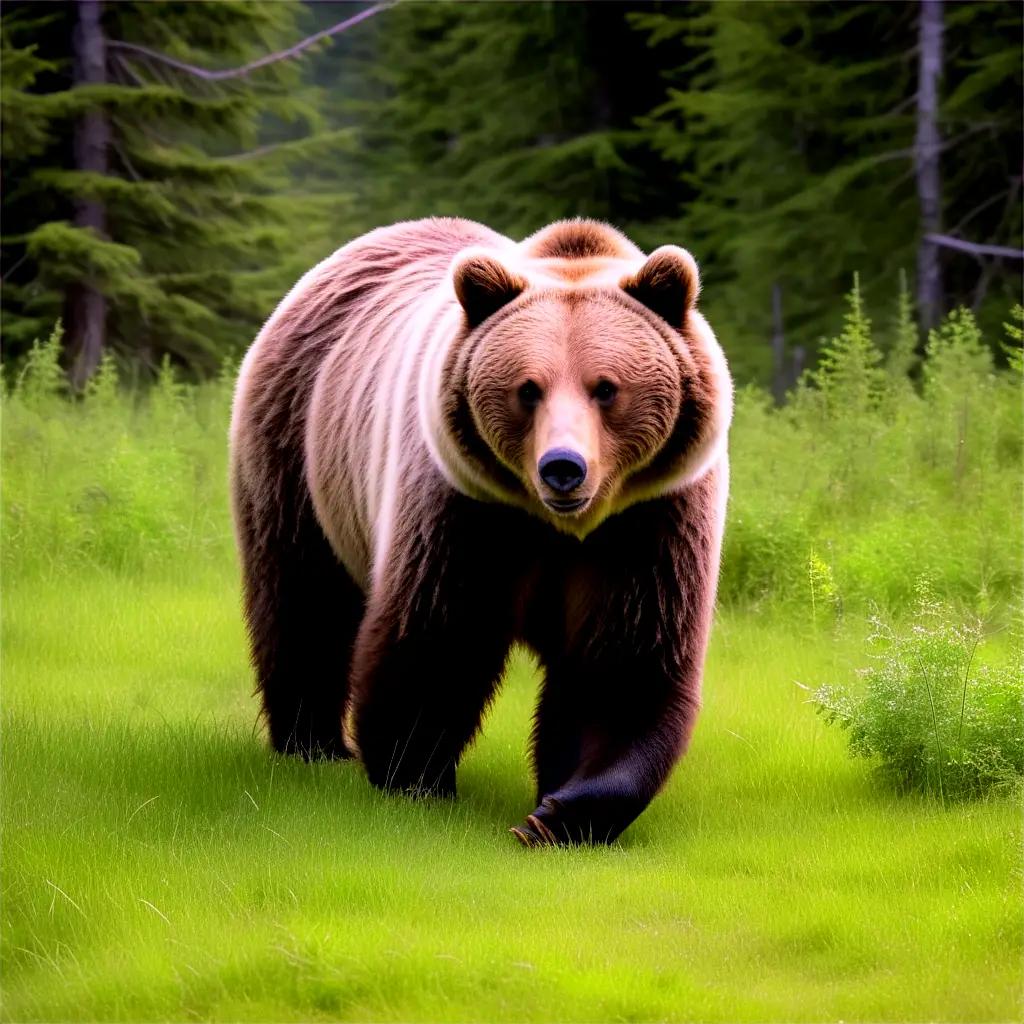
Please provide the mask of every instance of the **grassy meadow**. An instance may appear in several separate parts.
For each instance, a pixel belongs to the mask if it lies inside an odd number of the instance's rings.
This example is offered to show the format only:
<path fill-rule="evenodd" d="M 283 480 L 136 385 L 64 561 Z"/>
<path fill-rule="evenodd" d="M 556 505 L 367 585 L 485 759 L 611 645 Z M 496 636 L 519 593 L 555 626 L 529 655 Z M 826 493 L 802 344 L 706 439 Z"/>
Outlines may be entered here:
<path fill-rule="evenodd" d="M 2 1019 L 11 1021 L 310 1020 L 425 1021 L 1000 1021 L 1021 1019 L 1021 789 L 999 786 L 971 801 L 894 788 L 867 761 L 850 758 L 845 733 L 815 712 L 805 686 L 858 684 L 872 614 L 901 622 L 923 577 L 953 615 L 982 622 L 978 665 L 1020 666 L 1021 391 L 1019 370 L 994 370 L 989 352 L 963 318 L 937 334 L 911 384 L 898 329 L 876 339 L 855 302 L 820 371 L 779 411 L 754 392 L 741 392 L 732 444 L 734 481 L 719 612 L 706 674 L 704 710 L 689 754 L 651 809 L 612 848 L 523 850 L 506 831 L 533 807 L 526 748 L 537 670 L 525 650 L 513 654 L 501 696 L 460 771 L 460 800 L 410 802 L 373 792 L 354 763 L 307 765 L 269 753 L 251 692 L 225 492 L 225 442 L 231 376 L 186 388 L 166 372 L 148 393 L 119 389 L 111 364 L 76 403 L 62 397 L 54 347 L 40 346 L 5 395 L 3 468 Z"/>

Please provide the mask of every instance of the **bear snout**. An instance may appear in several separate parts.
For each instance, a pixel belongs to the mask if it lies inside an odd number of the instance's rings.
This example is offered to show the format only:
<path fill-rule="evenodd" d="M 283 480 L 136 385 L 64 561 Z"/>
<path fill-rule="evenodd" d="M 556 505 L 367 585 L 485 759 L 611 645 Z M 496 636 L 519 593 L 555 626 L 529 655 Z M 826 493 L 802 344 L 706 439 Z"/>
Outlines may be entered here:
<path fill-rule="evenodd" d="M 569 497 L 585 482 L 587 474 L 587 462 L 580 453 L 568 448 L 552 448 L 541 457 L 538 463 L 538 472 L 541 479 L 556 495 Z M 569 505 L 575 506 L 581 502 L 574 500 L 564 501 L 559 498 L 548 502 L 551 506 L 559 509 Z"/>

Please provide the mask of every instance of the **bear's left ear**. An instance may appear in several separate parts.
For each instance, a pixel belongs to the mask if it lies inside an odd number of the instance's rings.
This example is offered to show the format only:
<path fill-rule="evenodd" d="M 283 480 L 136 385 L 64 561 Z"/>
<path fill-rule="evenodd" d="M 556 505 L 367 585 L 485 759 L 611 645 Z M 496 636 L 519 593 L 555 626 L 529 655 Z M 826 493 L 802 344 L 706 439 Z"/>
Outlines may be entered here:
<path fill-rule="evenodd" d="M 699 273 L 696 262 L 689 252 L 677 246 L 667 245 L 655 250 L 636 273 L 622 280 L 620 285 L 627 293 L 667 321 L 673 327 L 679 328 L 683 326 L 687 314 L 694 306 L 700 290 Z"/>
<path fill-rule="evenodd" d="M 506 267 L 489 253 L 475 251 L 466 254 L 459 259 L 453 270 L 453 282 L 456 295 L 472 326 L 476 326 L 521 294 L 527 287 L 527 281 Z"/>

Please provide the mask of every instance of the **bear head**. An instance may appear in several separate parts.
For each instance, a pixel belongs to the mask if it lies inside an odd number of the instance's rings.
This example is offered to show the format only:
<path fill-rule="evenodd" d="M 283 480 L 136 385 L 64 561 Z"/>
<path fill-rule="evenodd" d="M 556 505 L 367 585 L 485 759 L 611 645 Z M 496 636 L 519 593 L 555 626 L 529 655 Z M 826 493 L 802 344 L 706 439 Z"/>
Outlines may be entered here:
<path fill-rule="evenodd" d="M 506 249 L 472 248 L 459 252 L 450 268 L 450 284 L 458 303 L 458 320 L 434 365 L 428 388 L 433 399 L 424 420 L 434 456 L 455 486 L 471 496 L 520 505 L 568 533 L 584 536 L 612 514 L 633 503 L 679 489 L 701 476 L 723 451 L 732 409 L 732 387 L 725 359 L 711 329 L 696 308 L 700 285 L 697 265 L 688 251 L 668 244 L 645 256 L 613 228 L 595 222 L 578 221 L 555 224 L 520 244 Z"/>

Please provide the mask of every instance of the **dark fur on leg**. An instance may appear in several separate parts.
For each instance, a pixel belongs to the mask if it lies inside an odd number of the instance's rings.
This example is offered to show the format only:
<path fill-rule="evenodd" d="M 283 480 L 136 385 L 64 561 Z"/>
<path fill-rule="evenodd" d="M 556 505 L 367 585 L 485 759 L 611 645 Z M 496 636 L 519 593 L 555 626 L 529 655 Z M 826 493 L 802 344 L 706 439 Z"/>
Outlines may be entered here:
<path fill-rule="evenodd" d="M 272 745 L 277 751 L 309 759 L 350 757 L 342 738 L 342 721 L 347 694 L 347 679 L 351 650 L 364 607 L 364 596 L 334 556 L 307 503 L 292 492 L 275 508 L 256 509 L 245 494 L 238 495 L 237 522 L 243 563 L 245 613 L 251 644 L 251 654 Z"/>
<path fill-rule="evenodd" d="M 439 623 L 419 623 L 412 631 L 401 636 L 389 611 L 369 615 L 357 645 L 356 660 L 366 667 L 356 675 L 353 717 L 355 737 L 369 780 L 379 788 L 421 795 L 455 796 L 455 769 L 465 748 L 472 739 L 499 680 L 507 652 L 508 640 L 504 642 L 482 623 L 456 614 L 449 629 Z"/>
<path fill-rule="evenodd" d="M 352 713 L 356 743 L 371 782 L 381 788 L 422 794 L 454 796 L 457 762 L 474 735 L 498 683 L 513 637 L 513 581 L 518 567 L 509 555 L 512 544 L 500 545 L 509 527 L 507 509 L 482 507 L 456 494 L 435 500 L 433 515 L 428 495 L 413 543 L 393 552 L 385 585 L 379 588 L 360 631 L 353 660 Z"/>
<path fill-rule="evenodd" d="M 711 524 L 688 516 L 685 496 L 640 505 L 602 527 L 572 554 L 560 600 L 532 618 L 533 638 L 547 672 L 533 734 L 538 806 L 515 834 L 527 845 L 612 841 L 642 812 L 662 786 L 686 746 L 696 718 L 704 656 L 714 594 L 706 552 Z"/>
<path fill-rule="evenodd" d="M 646 807 L 664 783 L 683 750 L 697 711 L 695 705 L 663 703 L 667 697 L 664 677 L 655 665 L 612 664 L 602 681 L 593 665 L 564 665 L 547 679 L 541 705 L 541 721 L 535 737 L 535 758 L 538 780 L 538 806 L 528 818 L 526 827 L 539 843 L 600 843 L 613 841 Z M 627 674 L 638 691 L 650 687 L 641 709 L 624 711 L 615 692 Z M 585 675 L 589 680 L 586 693 L 581 694 L 575 681 Z M 576 759 L 570 759 L 567 752 L 576 751 Z"/>

